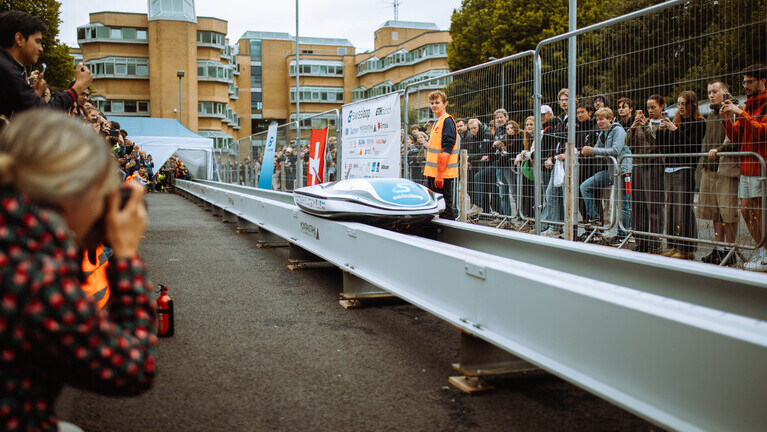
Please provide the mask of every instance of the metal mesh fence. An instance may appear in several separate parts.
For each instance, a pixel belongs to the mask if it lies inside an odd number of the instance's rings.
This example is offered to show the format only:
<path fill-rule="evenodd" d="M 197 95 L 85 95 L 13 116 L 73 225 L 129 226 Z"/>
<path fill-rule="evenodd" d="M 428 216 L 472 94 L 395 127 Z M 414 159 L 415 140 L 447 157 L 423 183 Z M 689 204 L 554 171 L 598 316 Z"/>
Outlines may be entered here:
<path fill-rule="evenodd" d="M 498 224 L 505 223 L 512 218 L 522 220 L 522 216 L 532 212 L 532 202 L 523 196 L 532 189 L 532 182 L 521 174 L 522 162 L 515 157 L 522 151 L 529 148 L 532 142 L 531 125 L 525 129 L 532 111 L 533 71 L 532 65 L 533 51 L 497 60 L 493 59 L 487 64 L 416 83 L 406 88 L 408 112 L 406 120 L 408 132 L 407 159 L 407 177 L 423 184 L 423 167 L 433 115 L 414 115 L 422 113 L 430 114 L 428 94 L 441 86 L 448 99 L 447 111 L 454 117 L 461 148 L 466 150 L 468 158 L 466 189 L 459 192 L 465 195 L 456 202 L 467 204 L 463 212 L 476 220 L 480 218 Z"/>

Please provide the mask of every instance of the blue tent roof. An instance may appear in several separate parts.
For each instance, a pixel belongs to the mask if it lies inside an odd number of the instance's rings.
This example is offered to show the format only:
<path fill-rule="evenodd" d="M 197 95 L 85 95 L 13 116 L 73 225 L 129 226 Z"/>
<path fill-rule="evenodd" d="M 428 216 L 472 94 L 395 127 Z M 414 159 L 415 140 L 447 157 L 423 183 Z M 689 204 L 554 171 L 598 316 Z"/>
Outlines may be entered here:
<path fill-rule="evenodd" d="M 212 140 L 202 136 L 190 130 L 185 127 L 175 119 L 140 117 L 130 117 L 110 116 L 109 119 L 119 122 L 122 129 L 126 130 L 130 139 L 134 136 L 149 137 L 147 136 L 173 138 L 180 141 L 186 141 L 186 139 L 202 139 L 210 141 L 212 147 Z"/>

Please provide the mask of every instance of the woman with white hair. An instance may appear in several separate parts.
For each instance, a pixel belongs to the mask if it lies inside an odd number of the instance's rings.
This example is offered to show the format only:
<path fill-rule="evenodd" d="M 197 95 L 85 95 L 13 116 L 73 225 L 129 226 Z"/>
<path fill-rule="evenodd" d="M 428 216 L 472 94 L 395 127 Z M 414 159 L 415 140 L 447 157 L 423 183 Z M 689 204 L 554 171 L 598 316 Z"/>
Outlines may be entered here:
<path fill-rule="evenodd" d="M 0 430 L 57 430 L 59 423 L 54 414 L 55 400 L 64 384 L 112 395 L 135 395 L 149 388 L 154 378 L 157 340 L 154 315 L 149 296 L 151 289 L 144 265 L 137 255 L 139 242 L 147 222 L 141 186 L 136 183 L 126 184 L 131 195 L 121 207 L 119 172 L 115 160 L 102 138 L 81 122 L 52 111 L 28 111 L 15 117 L 0 135 L 0 391 Z M 82 278 L 80 250 L 99 219 L 103 219 L 103 237 L 115 254 L 108 271 L 112 300 L 109 310 L 97 311 L 95 300 L 80 289 Z"/>

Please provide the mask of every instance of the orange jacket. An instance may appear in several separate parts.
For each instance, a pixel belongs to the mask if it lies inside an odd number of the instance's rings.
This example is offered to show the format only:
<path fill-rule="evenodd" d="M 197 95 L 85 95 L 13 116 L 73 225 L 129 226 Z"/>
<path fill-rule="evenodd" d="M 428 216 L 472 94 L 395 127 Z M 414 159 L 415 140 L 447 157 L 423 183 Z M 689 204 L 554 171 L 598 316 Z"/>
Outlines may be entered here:
<path fill-rule="evenodd" d="M 95 249 L 96 263 L 91 262 L 88 254 L 88 250 L 84 251 L 84 255 L 82 263 L 82 269 L 84 277 L 84 281 L 81 285 L 81 289 L 90 297 L 94 297 L 97 302 L 98 309 L 101 310 L 106 304 L 110 296 L 110 291 L 107 277 L 108 255 L 104 252 L 104 245 L 100 245 Z"/>

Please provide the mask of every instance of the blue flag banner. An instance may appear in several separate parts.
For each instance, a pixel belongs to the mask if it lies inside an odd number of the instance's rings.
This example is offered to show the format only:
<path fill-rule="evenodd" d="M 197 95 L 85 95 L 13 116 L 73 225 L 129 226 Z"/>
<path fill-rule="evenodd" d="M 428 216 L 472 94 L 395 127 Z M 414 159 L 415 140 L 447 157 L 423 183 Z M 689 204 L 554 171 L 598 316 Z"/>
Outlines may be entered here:
<path fill-rule="evenodd" d="M 273 121 L 269 126 L 267 136 L 267 142 L 263 157 L 261 170 L 259 178 L 258 188 L 265 189 L 272 189 L 272 177 L 274 170 L 274 162 L 276 145 L 277 123 Z"/>

